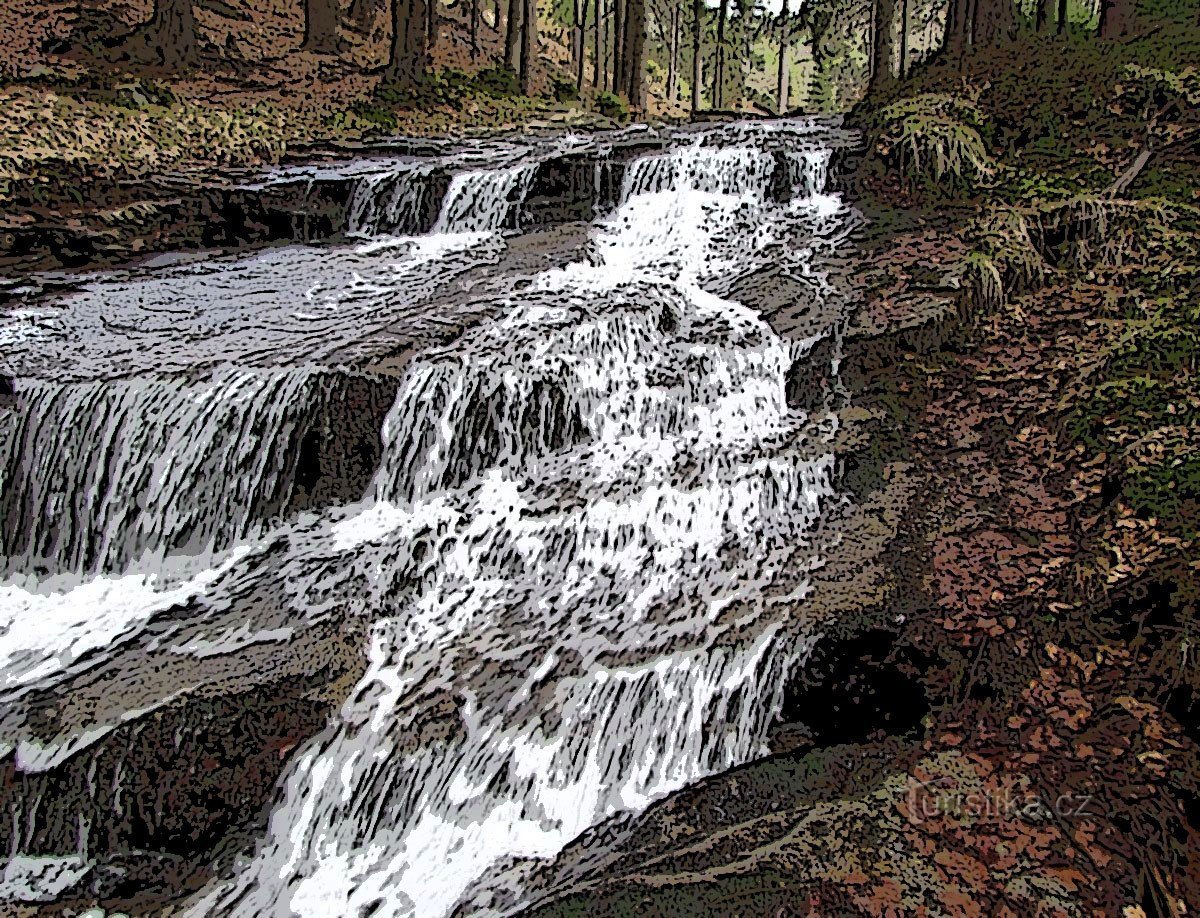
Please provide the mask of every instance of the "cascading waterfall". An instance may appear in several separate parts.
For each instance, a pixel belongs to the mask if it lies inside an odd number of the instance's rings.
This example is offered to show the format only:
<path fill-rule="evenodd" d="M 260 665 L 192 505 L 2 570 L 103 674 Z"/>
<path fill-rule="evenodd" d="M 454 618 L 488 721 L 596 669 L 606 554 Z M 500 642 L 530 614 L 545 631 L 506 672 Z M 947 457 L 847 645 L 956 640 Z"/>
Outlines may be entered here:
<path fill-rule="evenodd" d="M 711 132 L 660 154 L 606 161 L 605 196 L 617 209 L 593 226 L 577 260 L 521 274 L 486 320 L 418 314 L 402 291 L 438 286 L 453 265 L 500 264 L 538 168 L 532 149 L 515 165 L 445 175 L 444 163 L 355 166 L 348 231 L 359 236 L 407 235 L 439 213 L 431 237 L 268 252 L 251 263 L 207 263 L 147 290 L 134 282 L 74 305 L 95 322 L 87 347 L 28 360 L 10 407 L 0 407 L 0 691 L 15 709 L 44 690 L 68 691 L 110 646 L 136 653 L 139 639 L 169 655 L 225 661 L 256 642 L 279 642 L 307 618 L 369 631 L 365 672 L 336 717 L 290 759 L 266 835 L 254 852 L 187 904 L 196 916 L 430 916 L 507 911 L 498 890 L 520 889 L 522 861 L 551 857 L 590 826 L 762 754 L 786 685 L 814 638 L 798 609 L 814 565 L 813 530 L 836 501 L 832 459 L 818 443 L 837 423 L 789 408 L 788 373 L 826 329 L 798 345 L 780 338 L 725 282 L 782 259 L 802 277 L 807 243 L 827 236 L 836 202 L 823 194 L 828 153 L 813 145 L 789 151 L 787 129 L 767 125 Z M 76 851 L 58 851 L 77 814 L 64 804 L 50 833 L 44 789 L 124 712 L 99 725 L 55 724 L 47 739 L 22 723 L 0 739 L 0 761 L 15 748 L 25 795 L 10 807 L 10 872 L 23 878 L 58 853 L 83 877 L 95 852 L 82 828 Z M 107 348 L 144 372 L 113 382 Z M 167 332 L 186 319 L 195 339 L 182 346 Z M 323 266 L 320 273 L 274 281 L 298 264 Z M 348 369 L 400 352 L 375 375 Z M 439 332 L 410 345 L 407 333 L 424 321 Z M 344 485 L 336 495 L 319 493 L 330 473 Z M 352 324 L 366 333 L 342 340 L 337 329 Z M 510 148 L 481 154 L 516 162 Z M 110 797 L 128 793 L 114 774 Z"/>
<path fill-rule="evenodd" d="M 409 235 L 419 232 L 422 226 L 423 216 L 431 207 L 438 189 L 432 181 L 433 167 L 426 165 L 413 165 L 366 175 L 356 179 L 350 198 L 347 213 L 347 231 L 351 236 Z"/>
<path fill-rule="evenodd" d="M 311 458 L 310 438 L 319 434 L 332 406 L 345 399 L 348 382 L 344 377 L 317 371 L 285 370 L 277 371 L 224 371 L 200 380 L 171 377 L 76 383 L 21 381 L 17 395 L 21 410 L 0 462 L 4 486 L 0 499 L 0 571 L 41 570 L 49 574 L 119 571 L 147 555 L 146 564 L 168 553 L 206 554 L 255 535 L 303 495 L 302 463 Z"/>
<path fill-rule="evenodd" d="M 468 900 L 481 912 L 493 908 L 478 885 L 514 859 L 547 857 L 610 813 L 639 810 L 656 797 L 761 754 L 789 673 L 804 656 L 805 632 L 793 613 L 766 602 L 764 591 L 787 568 L 805 590 L 797 549 L 833 497 L 831 456 L 803 458 L 793 447 L 804 419 L 789 411 L 784 390 L 792 350 L 748 309 L 702 290 L 701 282 L 727 258 L 726 241 L 751 207 L 756 221 L 775 219 L 779 210 L 767 201 L 775 157 L 751 143 L 730 149 L 698 145 L 630 167 L 621 209 L 596 231 L 590 258 L 541 276 L 503 319 L 412 365 L 384 428 L 385 452 L 371 502 L 333 527 L 334 543 L 371 577 L 362 601 L 374 620 L 368 671 L 334 723 L 299 754 L 257 854 L 195 904 L 195 914 L 441 916 Z"/>

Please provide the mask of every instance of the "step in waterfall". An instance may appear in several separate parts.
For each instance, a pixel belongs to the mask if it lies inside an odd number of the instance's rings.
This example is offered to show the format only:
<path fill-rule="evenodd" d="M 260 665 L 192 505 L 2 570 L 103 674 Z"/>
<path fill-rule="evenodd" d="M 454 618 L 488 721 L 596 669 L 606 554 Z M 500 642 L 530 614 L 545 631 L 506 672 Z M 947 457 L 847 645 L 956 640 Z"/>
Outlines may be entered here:
<path fill-rule="evenodd" d="M 541 277 L 505 317 L 412 364 L 384 426 L 385 453 L 363 516 L 339 524 L 340 539 L 371 559 L 373 627 L 368 671 L 334 723 L 299 754 L 257 853 L 208 892 L 194 912 L 257 915 L 445 915 L 479 892 L 478 884 L 512 860 L 547 857 L 607 815 L 640 809 L 661 795 L 761 754 L 787 678 L 808 646 L 761 600 L 760 592 L 835 496 L 830 455 L 802 458 L 791 447 L 802 420 L 788 407 L 784 388 L 794 349 L 746 308 L 705 292 L 701 284 L 749 207 L 767 220 L 775 157 L 752 144 L 727 149 L 699 144 L 631 165 L 620 209 L 599 225 L 586 258 Z"/>

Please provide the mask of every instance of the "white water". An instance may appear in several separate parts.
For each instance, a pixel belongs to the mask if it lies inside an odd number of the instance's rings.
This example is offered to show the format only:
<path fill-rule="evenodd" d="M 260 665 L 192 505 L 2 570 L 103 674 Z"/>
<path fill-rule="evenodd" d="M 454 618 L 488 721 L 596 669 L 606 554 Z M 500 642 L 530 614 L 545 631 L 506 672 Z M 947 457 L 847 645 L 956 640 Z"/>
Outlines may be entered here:
<path fill-rule="evenodd" d="M 435 233 L 465 233 L 498 231 L 504 227 L 513 209 L 519 207 L 537 168 L 537 163 L 524 163 L 503 168 L 476 170 L 455 175 L 451 182 L 434 229 Z"/>
<path fill-rule="evenodd" d="M 8 470 L 0 500 L 0 555 L 11 572 L 42 570 L 53 574 L 123 570 L 135 560 L 152 569 L 166 553 L 206 555 L 255 535 L 280 516 L 300 490 L 297 477 L 305 439 L 319 427 L 342 380 L 326 374 L 295 370 L 262 372 L 230 370 L 192 381 L 174 377 L 66 384 L 30 381 L 18 391 L 25 408 L 0 455 L 0 474 Z"/>
<path fill-rule="evenodd" d="M 747 309 L 703 291 L 699 283 L 735 256 L 723 242 L 751 209 L 761 221 L 779 218 L 766 197 L 774 160 L 751 144 L 733 150 L 696 146 L 630 170 L 623 207 L 597 231 L 590 258 L 543 276 L 508 316 L 413 364 L 385 427 L 386 456 L 375 486 L 375 504 L 335 528 L 337 542 L 375 572 L 366 605 L 376 611 L 368 672 L 334 724 L 298 757 L 263 844 L 232 880 L 212 888 L 197 911 L 250 915 L 444 916 L 510 859 L 551 857 L 580 832 L 617 811 L 635 811 L 667 792 L 761 754 L 787 676 L 804 654 L 803 632 L 762 602 L 761 596 L 831 498 L 832 458 L 800 460 L 787 445 L 799 426 L 783 395 L 792 350 Z"/>
<path fill-rule="evenodd" d="M 761 754 L 788 675 L 803 659 L 809 637 L 796 608 L 767 602 L 764 592 L 787 570 L 796 603 L 804 596 L 804 540 L 833 500 L 832 458 L 800 449 L 803 421 L 787 407 L 784 379 L 799 349 L 780 338 L 748 308 L 710 292 L 715 282 L 762 261 L 770 247 L 836 219 L 836 202 L 820 195 L 826 153 L 804 154 L 788 162 L 798 199 L 785 206 L 771 201 L 776 156 L 753 135 L 724 148 L 704 141 L 630 164 L 618 211 L 597 226 L 582 257 L 513 293 L 502 318 L 421 353 L 408 367 L 382 432 L 385 453 L 365 501 L 292 528 L 279 582 L 295 612 L 341 604 L 372 623 L 368 670 L 333 723 L 297 755 L 259 849 L 194 905 L 195 915 L 440 916 L 486 892 L 489 877 L 515 859 L 549 857 L 595 823 Z M 71 437 L 40 462 L 88 485 L 88 538 L 54 550 L 80 568 L 92 557 L 130 556 L 195 532 L 208 545 L 214 528 L 252 535 L 255 490 L 286 476 L 286 452 L 230 430 L 288 431 L 291 389 L 267 392 L 252 405 L 223 407 L 222 387 L 209 387 L 204 410 L 189 396 L 141 391 L 163 423 L 101 425 L 113 442 L 91 459 Z M 0 644 L 18 681 L 41 677 L 212 581 L 200 576 L 168 591 L 147 579 L 102 579 L 48 599 L 0 595 Z M 533 166 L 462 173 L 453 180 L 428 246 L 505 227 L 530 184 Z M 90 411 L 86 383 L 73 395 L 47 393 L 37 424 L 56 417 L 65 431 Z M 411 207 L 393 191 L 353 219 L 376 226 Z M 68 490 L 47 471 L 45 489 L 22 485 L 22 501 L 41 508 Z M 56 620 L 42 646 L 15 622 L 40 609 Z M 143 515 L 109 498 L 128 491 L 156 498 Z M 87 630 L 85 608 L 100 612 L 94 631 Z"/>
<path fill-rule="evenodd" d="M 353 236 L 408 235 L 418 232 L 423 214 L 431 206 L 435 188 L 430 167 L 415 165 L 410 167 L 368 174 L 356 180 L 349 202 L 347 214 L 347 232 Z"/>

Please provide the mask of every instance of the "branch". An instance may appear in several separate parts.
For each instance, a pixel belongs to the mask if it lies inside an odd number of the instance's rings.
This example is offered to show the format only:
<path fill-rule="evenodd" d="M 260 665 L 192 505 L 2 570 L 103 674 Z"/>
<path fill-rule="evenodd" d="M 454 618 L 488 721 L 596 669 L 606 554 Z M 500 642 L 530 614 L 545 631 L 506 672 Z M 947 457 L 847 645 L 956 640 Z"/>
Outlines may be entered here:
<path fill-rule="evenodd" d="M 1148 147 L 1141 150 L 1131 164 L 1103 193 L 1104 197 L 1114 198 L 1123 194 L 1143 170 L 1153 155 L 1153 151 Z"/>

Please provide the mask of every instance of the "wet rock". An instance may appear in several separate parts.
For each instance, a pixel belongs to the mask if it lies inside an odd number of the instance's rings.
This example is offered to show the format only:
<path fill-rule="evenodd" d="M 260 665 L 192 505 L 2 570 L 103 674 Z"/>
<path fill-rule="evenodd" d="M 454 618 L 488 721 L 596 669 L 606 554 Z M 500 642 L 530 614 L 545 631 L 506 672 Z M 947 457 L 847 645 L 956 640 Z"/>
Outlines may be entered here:
<path fill-rule="evenodd" d="M 837 341 L 830 335 L 815 342 L 809 350 L 793 361 L 788 371 L 786 383 L 786 395 L 789 406 L 810 412 L 826 409 L 830 406 L 835 387 L 835 362 L 837 355 Z"/>

